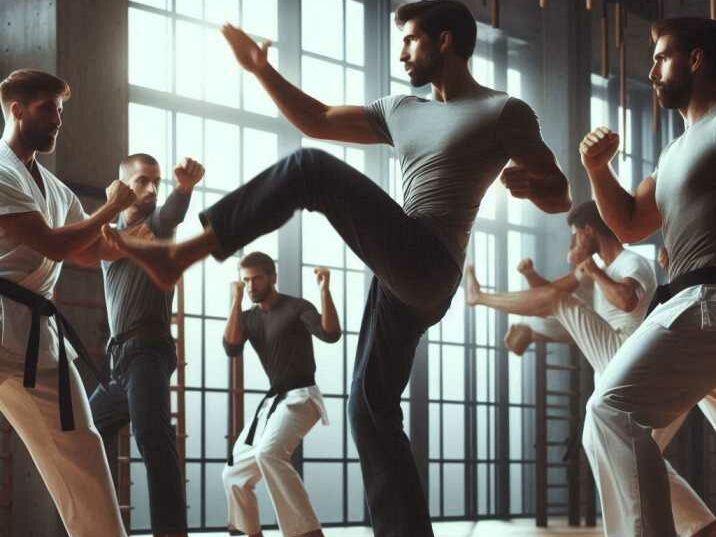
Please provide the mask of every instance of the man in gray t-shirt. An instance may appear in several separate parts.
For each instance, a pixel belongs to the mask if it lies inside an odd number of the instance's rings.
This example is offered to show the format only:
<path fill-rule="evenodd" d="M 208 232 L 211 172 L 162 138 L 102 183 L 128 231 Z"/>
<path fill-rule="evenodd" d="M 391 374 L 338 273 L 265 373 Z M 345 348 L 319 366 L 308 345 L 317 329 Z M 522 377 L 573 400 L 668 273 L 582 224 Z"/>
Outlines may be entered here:
<path fill-rule="evenodd" d="M 298 208 L 319 211 L 374 274 L 363 317 L 354 369 L 349 408 L 352 432 L 359 454 L 369 510 L 375 536 L 431 537 L 432 531 L 425 496 L 403 424 L 400 397 L 408 382 L 417 345 L 425 330 L 443 317 L 459 284 L 470 230 L 485 191 L 511 159 L 514 165 L 502 171 L 501 180 L 515 197 L 528 199 L 547 212 L 563 212 L 571 206 L 568 185 L 551 152 L 542 141 L 536 117 L 525 103 L 479 84 L 471 75 L 468 64 L 476 41 L 475 19 L 461 2 L 437 0 L 404 4 L 396 12 L 396 24 L 404 31 L 401 58 L 414 86 L 432 85 L 433 99 L 406 96 L 390 97 L 365 106 L 328 106 L 308 96 L 281 76 L 268 62 L 266 48 L 258 47 L 244 32 L 227 24 L 222 30 L 242 67 L 257 76 L 287 118 L 308 136 L 345 142 L 392 145 L 402 168 L 405 207 L 398 206 L 373 180 L 323 151 L 304 148 L 283 159 L 199 215 L 206 231 L 190 242 L 168 245 L 149 244 L 145 241 L 126 240 L 107 229 L 107 236 L 123 251 L 139 261 L 158 285 L 169 288 L 190 264 L 211 254 L 222 261 L 257 237 L 282 226 Z"/>
<path fill-rule="evenodd" d="M 716 186 L 714 175 L 716 163 L 716 21 L 696 18 L 660 20 L 651 27 L 655 45 L 650 78 L 663 108 L 678 109 L 685 121 L 686 131 L 663 150 L 655 174 L 644 179 L 633 194 L 622 189 L 609 164 L 619 147 L 619 136 L 603 127 L 590 132 L 581 143 L 581 153 L 602 218 L 623 242 L 638 242 L 661 228 L 671 262 L 669 286 L 657 290 L 658 305 L 619 350 L 605 370 L 589 402 L 585 422 L 583 443 L 600 492 L 605 530 L 609 536 L 675 536 L 665 464 L 651 434 L 652 429 L 667 427 L 698 402 L 712 423 L 716 423 L 712 396 L 716 387 L 716 362 L 712 353 L 716 345 Z M 716 521 L 704 526 L 695 518 L 686 535 L 716 535 Z"/>
<path fill-rule="evenodd" d="M 157 287 L 140 267 L 127 257 L 112 261 L 102 261 L 107 311 L 111 335 L 107 351 L 112 364 L 112 380 L 107 391 L 98 388 L 90 399 L 94 422 L 103 438 L 110 461 L 116 454 L 115 445 L 117 432 L 131 420 L 133 434 L 147 470 L 152 529 L 157 535 L 186 536 L 186 506 L 174 431 L 171 422 L 169 382 L 176 365 L 176 351 L 170 328 L 173 290 L 166 291 Z M 136 202 L 118 216 L 117 229 L 149 234 L 161 239 L 172 238 L 177 225 L 182 222 L 188 209 L 193 188 L 203 175 L 203 166 L 187 158 L 173 170 L 178 184 L 161 207 L 156 205 L 161 173 L 158 162 L 150 155 L 136 154 L 125 158 L 120 167 L 120 177 L 136 194 Z"/>

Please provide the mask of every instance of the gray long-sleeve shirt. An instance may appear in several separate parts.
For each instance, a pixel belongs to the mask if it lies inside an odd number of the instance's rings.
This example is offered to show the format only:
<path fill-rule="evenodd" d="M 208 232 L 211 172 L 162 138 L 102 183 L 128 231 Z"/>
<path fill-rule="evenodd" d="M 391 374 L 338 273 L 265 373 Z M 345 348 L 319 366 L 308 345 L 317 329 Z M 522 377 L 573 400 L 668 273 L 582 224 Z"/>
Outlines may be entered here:
<path fill-rule="evenodd" d="M 320 315 L 315 307 L 305 299 L 279 294 L 277 300 L 269 310 L 265 311 L 257 306 L 242 312 L 240 319 L 243 341 L 231 345 L 224 339 L 224 345 L 227 355 L 234 356 L 242 352 L 245 341 L 248 340 L 256 351 L 273 389 L 281 391 L 292 389 L 314 377 L 315 371 L 315 363 L 311 336 L 313 335 L 324 341 L 335 342 L 340 339 L 341 333 L 327 333 L 322 327 Z"/>
<path fill-rule="evenodd" d="M 164 292 L 154 285 L 142 268 L 126 258 L 115 261 L 102 261 L 105 294 L 110 331 L 113 337 L 146 325 L 158 326 L 163 334 L 170 334 L 171 310 L 174 291 Z M 178 224 L 182 222 L 189 206 L 190 196 L 186 195 L 174 190 L 161 207 L 157 207 L 143 222 L 157 238 L 164 239 L 172 237 Z M 117 223 L 117 229 L 125 229 L 127 225 L 122 212 Z"/>

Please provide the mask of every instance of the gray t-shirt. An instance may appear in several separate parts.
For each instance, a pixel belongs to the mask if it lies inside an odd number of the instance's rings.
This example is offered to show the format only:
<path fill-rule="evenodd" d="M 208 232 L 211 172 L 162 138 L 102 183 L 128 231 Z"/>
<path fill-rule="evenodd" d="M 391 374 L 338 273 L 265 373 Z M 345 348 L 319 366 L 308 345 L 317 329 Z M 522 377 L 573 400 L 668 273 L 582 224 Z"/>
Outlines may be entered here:
<path fill-rule="evenodd" d="M 684 273 L 707 266 L 716 266 L 716 182 L 714 178 L 716 167 L 716 105 L 709 112 L 668 145 L 661 153 L 657 168 L 652 175 L 656 183 L 656 202 L 662 217 L 662 229 L 666 248 L 670 258 L 670 278 L 673 279 Z"/>
<path fill-rule="evenodd" d="M 277 299 L 269 310 L 265 311 L 256 306 L 241 313 L 241 325 L 243 341 L 232 345 L 224 339 L 224 347 L 228 356 L 235 356 L 241 353 L 246 340 L 253 346 L 269 379 L 271 388 L 281 391 L 286 391 L 304 385 L 307 381 L 314 382 L 315 364 L 311 334 L 326 342 L 335 342 L 340 339 L 341 333 L 331 334 L 324 331 L 321 322 L 321 316 L 313 305 L 305 299 L 279 294 Z"/>
<path fill-rule="evenodd" d="M 102 261 L 105 294 L 110 331 L 113 337 L 146 325 L 156 326 L 165 334 L 170 334 L 171 314 L 173 291 L 163 292 L 151 281 L 143 269 L 127 258 L 114 261 Z M 175 190 L 167 199 L 163 206 L 157 208 L 143 221 L 157 238 L 165 239 L 171 238 L 177 225 L 182 222 L 189 206 L 190 197 Z M 124 229 L 127 225 L 122 212 L 117 223 L 117 229 Z"/>
<path fill-rule="evenodd" d="M 462 267 L 472 225 L 485 192 L 511 157 L 524 155 L 544 148 L 537 117 L 527 104 L 502 92 L 482 87 L 468 95 L 445 103 L 406 95 L 385 97 L 366 106 L 367 114 L 375 129 L 386 143 L 393 146 L 402 169 L 405 213 L 421 220 L 440 238 L 456 262 Z"/>

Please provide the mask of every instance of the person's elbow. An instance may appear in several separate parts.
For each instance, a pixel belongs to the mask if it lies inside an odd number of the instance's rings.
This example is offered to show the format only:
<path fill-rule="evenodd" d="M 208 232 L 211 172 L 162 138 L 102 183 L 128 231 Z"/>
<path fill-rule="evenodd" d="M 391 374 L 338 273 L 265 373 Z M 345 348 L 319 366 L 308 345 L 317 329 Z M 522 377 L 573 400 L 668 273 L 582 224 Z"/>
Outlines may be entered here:
<path fill-rule="evenodd" d="M 341 339 L 342 335 L 342 331 L 340 327 L 335 330 L 331 331 L 324 332 L 324 340 L 328 343 L 337 343 Z"/>
<path fill-rule="evenodd" d="M 630 313 L 634 311 L 637 307 L 639 303 L 639 300 L 635 293 L 632 292 L 627 295 L 622 297 L 621 301 L 619 308 L 626 313 Z"/>

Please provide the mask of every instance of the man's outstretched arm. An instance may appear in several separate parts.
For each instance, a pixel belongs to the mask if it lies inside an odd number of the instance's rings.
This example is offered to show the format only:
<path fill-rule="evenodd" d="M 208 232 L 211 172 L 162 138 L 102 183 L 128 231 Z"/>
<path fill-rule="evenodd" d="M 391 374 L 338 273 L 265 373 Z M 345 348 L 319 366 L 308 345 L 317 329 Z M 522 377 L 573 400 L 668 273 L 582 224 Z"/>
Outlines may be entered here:
<path fill-rule="evenodd" d="M 134 202 L 134 195 L 130 189 L 120 181 L 116 180 L 107 188 L 107 202 L 87 219 L 64 226 L 55 228 L 49 227 L 43 216 L 38 212 L 30 212 L 4 215 L 0 217 L 0 229 L 6 237 L 29 247 L 54 261 L 62 261 L 92 246 L 100 237 L 100 231 L 103 225 L 114 220 L 119 213 Z"/>
<path fill-rule="evenodd" d="M 259 46 L 242 30 L 227 23 L 222 29 L 222 33 L 230 45 L 237 60 L 244 69 L 254 74 L 287 119 L 302 132 L 306 135 L 315 138 L 355 143 L 382 143 L 386 141 L 374 130 L 362 106 L 329 106 L 311 97 L 289 82 L 269 64 L 267 57 L 267 51 L 270 44 L 266 42 Z"/>
<path fill-rule="evenodd" d="M 524 291 L 500 293 L 489 293 L 482 291 L 480 285 L 475 276 L 474 267 L 468 266 L 466 270 L 466 304 L 471 305 L 484 305 L 507 313 L 519 315 L 545 317 L 551 315 L 555 310 L 560 299 L 566 292 L 552 285 L 545 285 Z"/>

